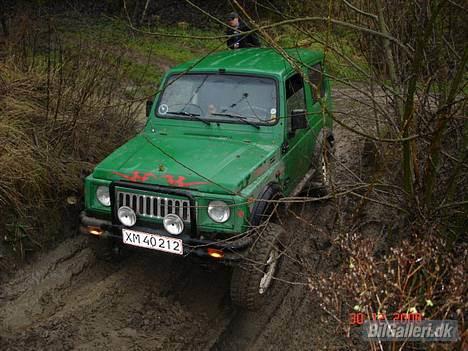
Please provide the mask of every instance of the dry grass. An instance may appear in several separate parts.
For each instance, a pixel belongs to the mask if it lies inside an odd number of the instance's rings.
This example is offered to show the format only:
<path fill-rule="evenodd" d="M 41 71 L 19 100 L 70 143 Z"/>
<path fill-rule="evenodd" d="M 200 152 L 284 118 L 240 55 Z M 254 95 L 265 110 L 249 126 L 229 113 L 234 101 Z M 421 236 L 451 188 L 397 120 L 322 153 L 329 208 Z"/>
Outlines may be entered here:
<path fill-rule="evenodd" d="M 136 119 L 135 104 L 124 97 L 125 86 L 121 86 L 123 69 L 117 64 L 109 64 L 108 53 L 95 47 L 82 47 L 64 50 L 59 46 L 43 51 L 25 45 L 35 33 L 26 32 L 2 48 L 3 58 L 0 62 L 0 162 L 2 169 L 0 176 L 0 233 L 22 257 L 26 251 L 45 242 L 58 233 L 61 214 L 69 195 L 80 195 L 84 175 L 88 174 L 94 164 L 135 133 Z"/>

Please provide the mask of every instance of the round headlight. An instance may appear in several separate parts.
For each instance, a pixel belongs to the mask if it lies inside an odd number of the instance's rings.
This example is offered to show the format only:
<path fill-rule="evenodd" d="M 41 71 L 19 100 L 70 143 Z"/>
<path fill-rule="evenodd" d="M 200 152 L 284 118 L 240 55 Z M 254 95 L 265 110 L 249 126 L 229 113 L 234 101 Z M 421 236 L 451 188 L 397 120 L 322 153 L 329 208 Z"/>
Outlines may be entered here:
<path fill-rule="evenodd" d="M 136 222 L 136 215 L 134 211 L 129 207 L 125 206 L 123 206 L 118 209 L 118 213 L 117 214 L 118 218 L 122 224 L 129 227 L 133 226 Z"/>
<path fill-rule="evenodd" d="M 229 219 L 230 215 L 230 209 L 228 205 L 224 202 L 222 201 L 213 201 L 209 203 L 208 208 L 208 214 L 210 218 L 214 221 L 218 223 L 223 223 L 227 221 Z"/>
<path fill-rule="evenodd" d="M 106 186 L 99 186 L 96 191 L 96 196 L 99 202 L 104 206 L 110 206 L 110 199 L 109 188 Z"/>
<path fill-rule="evenodd" d="M 178 216 L 174 214 L 168 214 L 168 215 L 164 217 L 163 222 L 164 227 L 167 231 L 169 233 L 173 235 L 177 235 L 181 234 L 184 229 L 184 224 L 181 218 Z"/>

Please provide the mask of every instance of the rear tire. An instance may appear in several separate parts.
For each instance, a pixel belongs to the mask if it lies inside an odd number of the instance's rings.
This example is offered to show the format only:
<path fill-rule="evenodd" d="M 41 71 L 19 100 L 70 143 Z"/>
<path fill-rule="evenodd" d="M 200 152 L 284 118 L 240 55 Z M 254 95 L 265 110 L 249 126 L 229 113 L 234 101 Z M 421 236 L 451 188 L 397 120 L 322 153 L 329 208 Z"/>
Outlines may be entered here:
<path fill-rule="evenodd" d="M 314 165 L 317 170 L 313 178 L 313 182 L 317 185 L 317 189 L 320 195 L 327 195 L 333 192 L 334 182 L 335 165 L 334 148 L 334 139 L 331 133 L 326 137 L 322 137 L 321 140 L 318 140 L 314 157 Z"/>
<path fill-rule="evenodd" d="M 275 283 L 275 278 L 280 268 L 283 256 L 281 240 L 285 235 L 284 229 L 279 224 L 268 223 L 256 239 L 246 255 L 244 263 L 238 266 L 234 267 L 231 282 L 231 298 L 233 303 L 239 307 L 250 310 L 254 310 L 258 309 L 268 300 L 272 293 Z"/>

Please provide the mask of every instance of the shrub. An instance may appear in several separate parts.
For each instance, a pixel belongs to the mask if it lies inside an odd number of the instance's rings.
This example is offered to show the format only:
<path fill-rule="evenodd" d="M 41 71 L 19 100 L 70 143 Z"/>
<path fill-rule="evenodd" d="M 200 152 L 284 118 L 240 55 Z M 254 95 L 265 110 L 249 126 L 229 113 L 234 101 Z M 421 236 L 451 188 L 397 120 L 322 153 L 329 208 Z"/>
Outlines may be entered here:
<path fill-rule="evenodd" d="M 30 30 L 31 26 L 23 26 L 23 30 L 1 49 L 4 57 L 0 62 L 0 160 L 2 167 L 0 177 L 0 231 L 4 240 L 21 256 L 34 247 L 41 246 L 60 234 L 62 213 L 68 196 L 80 198 L 83 177 L 92 169 L 93 165 L 135 133 L 137 104 L 125 97 L 125 90 L 122 65 L 108 57 L 112 54 L 102 49 L 79 43 L 64 49 L 58 37 L 36 30 Z"/>

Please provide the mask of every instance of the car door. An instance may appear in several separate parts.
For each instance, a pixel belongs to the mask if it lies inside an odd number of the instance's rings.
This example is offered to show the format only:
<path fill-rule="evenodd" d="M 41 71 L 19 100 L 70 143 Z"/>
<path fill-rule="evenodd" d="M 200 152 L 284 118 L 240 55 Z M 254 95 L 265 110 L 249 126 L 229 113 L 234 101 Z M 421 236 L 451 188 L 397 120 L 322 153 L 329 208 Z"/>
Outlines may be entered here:
<path fill-rule="evenodd" d="M 311 145 L 310 140 L 310 128 L 294 130 L 292 130 L 291 116 L 293 110 L 303 110 L 308 112 L 306 97 L 311 92 L 307 92 L 308 87 L 304 84 L 304 80 L 301 74 L 295 73 L 285 81 L 286 109 L 286 115 L 285 142 L 283 148 L 285 154 L 284 159 L 286 170 L 283 181 L 283 185 L 285 194 L 290 194 L 306 173 L 310 166 L 310 149 Z"/>

